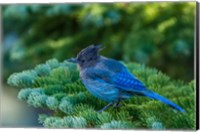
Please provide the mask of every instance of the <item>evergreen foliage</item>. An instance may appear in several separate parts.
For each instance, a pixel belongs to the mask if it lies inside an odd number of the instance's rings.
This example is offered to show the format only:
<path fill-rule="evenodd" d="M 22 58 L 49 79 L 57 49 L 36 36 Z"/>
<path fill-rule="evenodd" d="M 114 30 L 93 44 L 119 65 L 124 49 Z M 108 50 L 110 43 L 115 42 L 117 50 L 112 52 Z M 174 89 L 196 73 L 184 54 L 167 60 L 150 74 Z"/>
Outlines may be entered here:
<path fill-rule="evenodd" d="M 51 4 L 9 5 L 3 5 L 2 11 L 3 23 L 4 44 L 7 48 L 4 56 L 5 66 L 4 72 L 6 77 L 13 72 L 15 72 L 32 67 L 37 64 L 41 63 L 50 58 L 56 58 L 60 60 L 71 57 L 89 44 L 104 44 L 105 47 L 110 47 L 104 49 L 103 53 L 106 56 L 127 62 L 136 62 L 145 64 L 153 67 L 157 67 L 172 77 L 188 81 L 192 80 L 194 75 L 194 68 L 194 42 L 195 1 L 189 2 L 142 2 L 116 3 L 104 4 L 100 3 L 70 4 Z M 49 68 L 43 69 L 46 65 L 41 65 L 36 68 L 40 74 L 48 74 Z M 170 66 L 166 65 L 168 62 Z"/>
<path fill-rule="evenodd" d="M 43 64 L 37 65 L 34 69 L 12 74 L 8 79 L 8 84 L 15 87 L 22 88 L 18 94 L 18 99 L 25 101 L 30 105 L 36 108 L 45 108 L 51 110 L 51 114 L 43 113 L 40 114 L 38 120 L 44 127 L 53 128 L 90 128 L 113 129 L 184 129 L 195 129 L 194 89 L 195 81 L 192 81 L 188 83 L 184 83 L 183 81 L 173 80 L 166 75 L 155 69 L 149 68 L 144 65 L 142 65 L 135 63 L 129 63 L 125 64 L 132 73 L 141 80 L 142 80 L 147 87 L 176 103 L 186 110 L 186 113 L 181 113 L 158 101 L 152 100 L 145 97 L 140 97 L 136 96 L 128 100 L 122 102 L 122 106 L 118 108 L 109 108 L 101 113 L 95 112 L 105 106 L 106 102 L 100 100 L 90 94 L 82 84 L 79 78 L 79 73 L 75 64 L 66 61 L 62 62 L 58 62 L 56 59 L 52 59 Z"/>

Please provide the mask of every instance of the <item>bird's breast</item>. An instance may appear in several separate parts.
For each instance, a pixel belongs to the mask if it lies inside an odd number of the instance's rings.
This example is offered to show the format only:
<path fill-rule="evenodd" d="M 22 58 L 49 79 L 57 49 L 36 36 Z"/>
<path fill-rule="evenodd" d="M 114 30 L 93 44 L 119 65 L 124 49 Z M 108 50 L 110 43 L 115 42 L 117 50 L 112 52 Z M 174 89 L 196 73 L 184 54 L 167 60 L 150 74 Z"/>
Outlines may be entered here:
<path fill-rule="evenodd" d="M 106 83 L 98 80 L 84 79 L 82 81 L 84 85 L 91 94 L 98 98 L 108 102 L 116 101 L 118 98 L 118 96 L 119 90 L 112 85 Z"/>

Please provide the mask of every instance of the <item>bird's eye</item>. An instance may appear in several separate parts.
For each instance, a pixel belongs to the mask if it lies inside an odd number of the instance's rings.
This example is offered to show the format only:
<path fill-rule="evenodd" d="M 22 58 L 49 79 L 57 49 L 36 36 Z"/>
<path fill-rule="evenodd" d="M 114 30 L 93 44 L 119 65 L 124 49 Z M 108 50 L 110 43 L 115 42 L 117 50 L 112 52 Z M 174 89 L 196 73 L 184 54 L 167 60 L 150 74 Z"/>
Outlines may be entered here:
<path fill-rule="evenodd" d="M 84 61 L 86 60 L 81 60 L 82 63 L 86 62 Z"/>
<path fill-rule="evenodd" d="M 89 61 L 93 60 L 92 59 L 92 58 L 93 57 L 89 58 Z"/>

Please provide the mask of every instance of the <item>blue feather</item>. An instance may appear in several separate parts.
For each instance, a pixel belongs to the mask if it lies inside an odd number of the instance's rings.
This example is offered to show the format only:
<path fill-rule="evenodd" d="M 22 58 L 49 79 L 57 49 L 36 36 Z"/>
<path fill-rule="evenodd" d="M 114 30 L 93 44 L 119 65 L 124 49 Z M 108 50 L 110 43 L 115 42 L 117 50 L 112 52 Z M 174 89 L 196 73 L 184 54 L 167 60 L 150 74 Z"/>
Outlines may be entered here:
<path fill-rule="evenodd" d="M 186 111 L 174 103 L 170 101 L 162 96 L 156 93 L 149 90 L 145 91 L 144 90 L 143 94 L 148 97 L 154 99 L 156 99 L 174 108 L 181 112 L 185 112 Z"/>
<path fill-rule="evenodd" d="M 145 85 L 134 76 L 127 71 L 118 73 L 117 74 L 114 79 L 115 79 L 114 81 L 116 85 L 116 87 L 117 87 L 124 90 L 135 92 L 143 90 L 147 90 L 146 89 Z"/>

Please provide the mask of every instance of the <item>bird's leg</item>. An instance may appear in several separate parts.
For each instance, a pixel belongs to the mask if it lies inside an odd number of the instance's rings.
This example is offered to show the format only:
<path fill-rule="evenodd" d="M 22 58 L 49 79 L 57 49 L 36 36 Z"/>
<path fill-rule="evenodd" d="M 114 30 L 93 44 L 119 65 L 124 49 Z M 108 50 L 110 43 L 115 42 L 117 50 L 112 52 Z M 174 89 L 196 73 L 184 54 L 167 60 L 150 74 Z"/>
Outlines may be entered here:
<path fill-rule="evenodd" d="M 118 100 L 114 103 L 113 108 L 117 108 L 121 106 L 120 101 L 121 101 L 120 97 L 121 99 L 121 93 L 122 95 L 121 91 L 119 92 L 118 93 Z"/>
<path fill-rule="evenodd" d="M 108 104 L 101 109 L 96 112 L 100 112 L 99 113 L 105 110 L 111 105 L 114 104 L 112 102 Z"/>
<path fill-rule="evenodd" d="M 118 100 L 115 104 L 114 102 L 113 108 L 117 108 L 121 106 L 120 101 L 122 100 Z"/>

